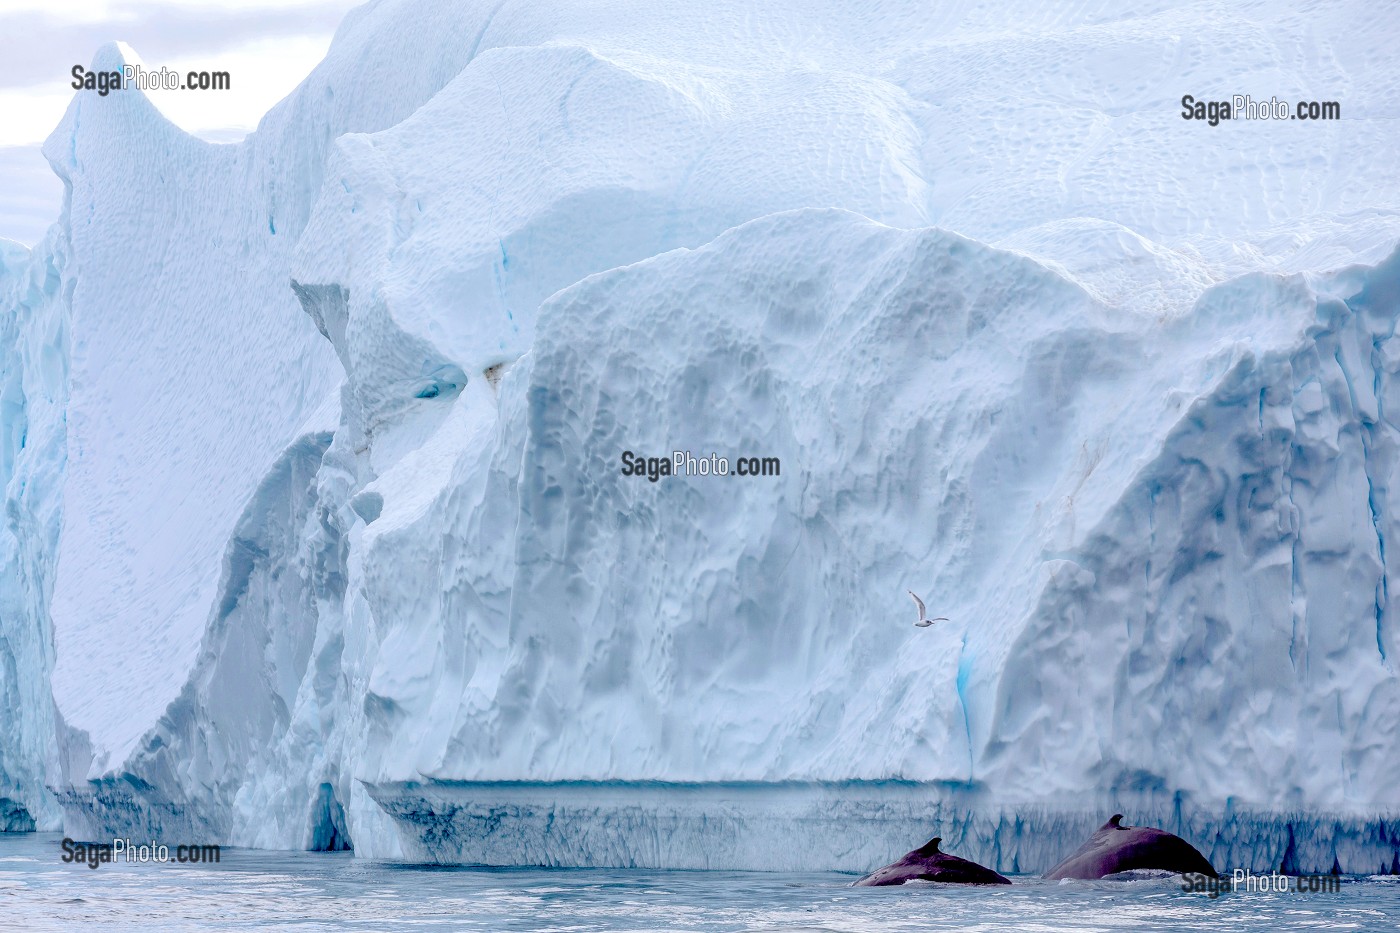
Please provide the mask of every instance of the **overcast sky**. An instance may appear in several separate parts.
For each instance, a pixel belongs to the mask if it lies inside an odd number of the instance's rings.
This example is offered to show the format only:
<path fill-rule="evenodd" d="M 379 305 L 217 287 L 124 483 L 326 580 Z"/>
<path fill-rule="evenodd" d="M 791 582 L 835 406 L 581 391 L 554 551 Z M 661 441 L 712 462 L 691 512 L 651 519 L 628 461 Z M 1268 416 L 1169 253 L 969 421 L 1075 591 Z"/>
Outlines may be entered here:
<path fill-rule="evenodd" d="M 126 41 L 149 69 L 228 71 L 232 89 L 195 93 L 172 91 L 150 95 L 166 117 L 189 132 L 214 141 L 233 141 L 252 129 L 270 107 L 292 90 L 324 56 L 333 33 L 346 11 L 361 0 L 34 0 L 0 0 L 0 159 L 0 236 L 33 245 L 58 216 L 63 188 L 39 153 L 39 146 L 58 123 L 73 93 L 71 70 L 74 64 L 88 65 L 97 47 L 110 40 Z"/>

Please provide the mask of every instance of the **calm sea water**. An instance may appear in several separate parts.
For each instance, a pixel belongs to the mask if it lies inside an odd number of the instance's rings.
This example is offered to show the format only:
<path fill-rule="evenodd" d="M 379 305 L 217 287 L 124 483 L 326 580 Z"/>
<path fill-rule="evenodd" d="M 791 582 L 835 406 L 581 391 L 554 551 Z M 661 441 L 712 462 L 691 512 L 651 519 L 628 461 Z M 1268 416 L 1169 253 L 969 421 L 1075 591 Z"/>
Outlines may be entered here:
<path fill-rule="evenodd" d="M 1355 879 L 1330 894 L 1186 894 L 1170 880 L 1052 883 L 1029 879 L 1012 887 L 964 888 L 923 884 L 896 888 L 851 888 L 849 875 L 517 869 L 448 869 L 359 860 L 344 855 L 227 850 L 217 866 L 108 864 L 96 869 L 62 863 L 58 835 L 0 836 L 0 930 L 72 930 L 76 924 L 99 923 L 112 930 L 319 930 L 656 931 L 1092 931 L 1121 929 L 1215 931 L 1400 930 L 1400 879 Z"/>

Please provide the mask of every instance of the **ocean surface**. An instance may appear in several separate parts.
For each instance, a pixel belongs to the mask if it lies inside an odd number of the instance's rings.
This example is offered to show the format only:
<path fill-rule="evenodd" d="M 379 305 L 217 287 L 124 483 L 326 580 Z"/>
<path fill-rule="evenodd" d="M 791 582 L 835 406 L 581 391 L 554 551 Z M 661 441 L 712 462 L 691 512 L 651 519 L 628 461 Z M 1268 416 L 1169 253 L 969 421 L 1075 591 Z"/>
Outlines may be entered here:
<path fill-rule="evenodd" d="M 854 876 L 834 874 L 443 868 L 358 860 L 349 855 L 224 849 L 219 864 L 201 868 L 179 864 L 65 864 L 58 834 L 0 835 L 0 930 L 70 930 L 79 924 L 98 923 L 111 930 L 330 930 L 636 931 L 1104 931 L 1117 929 L 1219 931 L 1340 930 L 1400 930 L 1400 878 L 1346 879 L 1334 893 L 1228 893 L 1215 898 L 1185 891 L 1173 880 L 1056 883 L 1021 877 L 1013 887 L 969 888 L 922 884 L 891 888 L 850 888 Z"/>

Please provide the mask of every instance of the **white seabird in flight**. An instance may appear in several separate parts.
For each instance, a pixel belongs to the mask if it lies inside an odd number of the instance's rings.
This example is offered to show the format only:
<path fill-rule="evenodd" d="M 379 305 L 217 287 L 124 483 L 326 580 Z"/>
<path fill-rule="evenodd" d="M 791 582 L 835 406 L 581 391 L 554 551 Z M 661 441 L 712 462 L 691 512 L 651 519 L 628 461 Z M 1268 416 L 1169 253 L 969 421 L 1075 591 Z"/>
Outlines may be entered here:
<path fill-rule="evenodd" d="M 927 627 L 939 621 L 948 621 L 947 617 L 938 617 L 931 619 L 927 617 L 925 605 L 921 599 L 911 591 L 907 591 L 916 604 L 918 611 L 918 620 L 913 623 L 916 627 Z"/>

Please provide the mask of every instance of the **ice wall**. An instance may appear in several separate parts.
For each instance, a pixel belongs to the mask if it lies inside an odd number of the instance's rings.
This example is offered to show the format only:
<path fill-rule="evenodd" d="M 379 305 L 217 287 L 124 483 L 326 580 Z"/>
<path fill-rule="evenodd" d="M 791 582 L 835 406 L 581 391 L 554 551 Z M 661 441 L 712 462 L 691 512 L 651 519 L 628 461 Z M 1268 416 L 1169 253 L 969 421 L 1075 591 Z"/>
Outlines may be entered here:
<path fill-rule="evenodd" d="M 0 770 L 17 774 L 32 807 L 47 798 L 40 760 L 62 760 L 64 772 L 47 780 L 56 787 L 120 772 L 120 763 L 176 699 L 197 663 L 201 638 L 216 611 L 224 553 L 241 513 L 283 451 L 302 433 L 335 426 L 340 368 L 288 288 L 288 256 L 318 191 L 326 149 L 343 132 L 381 128 L 399 121 L 455 74 L 469 54 L 471 22 L 428 11 L 401 21 L 382 8 L 352 13 L 338 33 L 339 60 L 329 60 L 240 145 L 210 145 L 187 136 L 168 123 L 138 92 L 77 96 L 44 151 L 66 188 L 64 217 L 29 260 L 7 254 L 4 316 L 7 384 L 5 432 L 29 439 L 6 463 L 8 530 L 15 532 L 0 592 L 0 621 L 14 667 L 14 715 L 16 750 L 4 749 Z M 93 68 L 116 68 L 136 54 L 115 43 L 98 51 Z M 426 57 L 411 76 L 397 72 L 409 46 Z M 49 799 L 44 825 L 57 822 Z M 32 740 L 48 751 L 21 752 Z"/>
<path fill-rule="evenodd" d="M 24 725 L 0 743 L 0 792 L 53 823 L 52 784 L 69 834 L 188 837 L 267 847 L 354 847 L 358 854 L 590 864 L 752 865 L 811 806 L 876 827 L 811 867 L 848 867 L 923 826 L 919 799 L 965 839 L 963 853 L 1008 870 L 1042 867 L 1115 808 L 1188 829 L 1221 860 L 1367 871 L 1393 864 L 1394 689 L 1388 498 L 1395 437 L 1387 414 L 1400 210 L 1387 163 L 1393 32 L 1364 10 L 1279 4 L 1270 33 L 1236 9 L 1170 3 L 1125 16 L 1111 3 L 1061 12 L 915 4 L 472 4 L 387 0 L 351 12 L 324 63 L 241 144 L 214 147 L 183 136 L 137 94 L 77 98 L 45 150 L 69 189 L 64 218 L 33 256 L 6 257 L 5 436 L 33 437 L 7 456 L 0 683 Z M 732 848 L 694 832 L 671 850 L 645 843 L 662 832 L 576 790 L 655 785 L 656 817 L 705 814 L 665 788 L 753 786 L 734 801 Z M 1180 119 L 1180 94 L 1324 97 L 1345 87 L 1344 123 L 1199 125 Z M 779 477 L 648 481 L 619 475 L 620 452 L 779 456 Z M 914 631 L 905 587 L 954 621 Z M 573 843 L 550 819 L 562 815 L 617 838 Z M 913 788 L 836 805 L 833 790 L 848 784 Z M 99 66 L 135 54 L 110 45 Z"/>
<path fill-rule="evenodd" d="M 364 89 L 348 103 L 334 100 L 348 64 L 329 62 L 240 145 L 214 145 L 193 139 L 167 122 L 139 92 L 76 96 L 63 122 L 46 143 L 45 154 L 68 188 L 67 238 L 79 259 L 64 286 L 74 341 L 70 363 L 63 522 L 57 547 L 51 608 L 55 643 L 54 696 L 68 724 L 89 734 L 95 777 L 122 760 L 178 694 L 191 669 L 220 584 L 221 558 L 240 514 L 283 448 L 303 431 L 335 424 L 331 411 L 340 369 L 287 287 L 288 258 L 318 189 L 325 148 L 341 132 L 391 125 L 437 88 L 433 68 L 374 94 L 366 93 L 394 48 L 368 38 L 350 23 L 342 31 L 343 55 L 357 58 Z M 112 70 L 133 53 L 112 44 L 98 53 L 93 69 Z M 453 32 L 435 36 L 450 63 Z M 123 667 L 106 663 L 115 654 L 127 659 Z M 318 100 L 314 118 L 306 110 L 309 99 Z"/>
<path fill-rule="evenodd" d="M 70 254 L 58 224 L 35 251 L 0 240 L 0 300 L 6 310 L 0 317 L 0 482 L 4 483 L 5 516 L 0 530 L 0 640 L 0 701 L 5 711 L 0 737 L 0 832 L 57 828 L 60 809 L 47 787 L 61 780 L 57 757 L 57 720 L 48 681 L 54 662 L 47 607 L 52 585 L 52 564 L 61 513 L 60 483 L 65 457 L 63 415 L 67 397 L 68 329 L 59 283 Z"/>
<path fill-rule="evenodd" d="M 415 560 L 438 578 L 405 587 L 400 570 L 366 579 L 375 619 L 398 618 L 383 644 L 465 643 L 459 668 L 421 650 L 384 651 L 369 686 L 370 740 L 361 773 L 375 784 L 440 780 L 448 797 L 480 810 L 511 791 L 452 792 L 456 781 L 711 781 L 915 780 L 929 813 L 968 823 L 967 851 L 1006 870 L 1046 868 L 1073 827 L 1125 806 L 1183 828 L 1229 864 L 1331 868 L 1387 871 L 1395 856 L 1386 831 L 1394 752 L 1384 740 L 1395 684 L 1375 637 L 1380 564 L 1368 505 L 1364 458 L 1337 463 L 1338 437 L 1364 424 L 1335 355 L 1385 342 L 1392 317 L 1366 314 L 1398 281 L 1392 264 L 1321 281 L 1257 277 L 1211 290 L 1188 316 L 1166 322 L 1112 312 L 1039 265 L 940 233 L 900 233 L 845 215 L 806 212 L 758 220 L 693 253 L 678 252 L 582 282 L 545 304 L 534 350 L 501 384 L 506 449 L 497 493 L 457 490 L 406 534 L 368 552 L 380 568 L 418 542 L 479 541 L 472 559 Z M 422 813 L 440 813 L 432 783 L 398 812 L 420 855 L 490 861 L 520 818 L 520 846 L 563 864 L 633 864 L 507 808 L 507 827 L 485 835 L 442 830 Z M 616 451 L 671 448 L 781 453 L 788 470 L 782 480 L 672 479 L 655 485 L 619 474 Z M 1296 534 L 1295 506 L 1269 486 L 1311 479 L 1313 532 L 1333 548 L 1300 545 L 1296 574 L 1317 590 L 1351 593 L 1352 606 L 1308 614 L 1303 592 L 1279 586 L 1277 547 L 1218 540 L 1227 533 Z M 910 564 L 931 567 L 927 588 L 954 622 L 925 634 L 907 628 L 900 584 Z M 626 806 L 571 792 L 566 810 L 594 829 L 628 821 Z M 754 847 L 772 813 L 759 806 L 733 819 L 743 843 L 726 864 L 762 867 Z M 728 845 L 693 827 L 675 855 L 696 868 Z M 1166 473 L 1181 467 L 1217 476 L 1222 491 L 1206 496 Z M 1283 436 L 1268 393 L 1300 408 L 1298 437 Z M 711 315 L 688 320 L 674 310 L 703 283 Z M 1271 471 L 1233 460 L 1283 448 L 1294 456 Z M 465 506 L 472 533 L 425 531 Z M 912 835 L 922 832 L 917 800 L 889 818 Z M 854 858 L 813 842 L 802 851 L 854 871 Z M 977 791 L 976 810 L 962 810 L 948 788 Z M 1024 813 L 1037 813 L 1064 832 L 1044 837 Z M 476 608 L 486 593 L 509 595 L 495 613 Z M 1154 587 L 1178 600 L 1164 607 L 1142 592 Z M 844 256 L 806 268 L 795 255 Z M 869 413 L 853 425 L 834 415 L 845 409 Z M 407 657 L 435 657 L 434 665 L 405 669 Z M 1300 469 L 1332 452 L 1331 468 Z M 440 580 L 437 606 L 422 594 Z"/>
<path fill-rule="evenodd" d="M 1313 280 L 1240 279 L 1206 294 L 1199 313 L 1220 316 L 1227 302 L 1260 301 L 1260 311 L 1274 317 L 1291 302 L 1311 306 L 1303 339 L 1270 349 L 1255 345 L 1237 358 L 1211 394 L 1194 401 L 1113 508 L 1063 563 L 1055 563 L 1029 623 L 1005 650 L 998 684 L 986 693 L 988 761 L 1019 761 L 1025 747 L 1065 746 L 1070 752 L 1053 772 L 1065 790 L 1091 782 L 1147 790 L 1188 787 L 1237 806 L 1317 808 L 1367 813 L 1395 806 L 1388 775 L 1397 767 L 1391 742 L 1400 697 L 1392 603 L 1396 554 L 1386 546 L 1398 529 L 1387 498 L 1396 476 L 1397 425 L 1390 418 L 1399 346 L 1393 342 L 1400 295 L 1399 252 L 1380 265 Z M 1064 656 L 1081 660 L 1073 667 L 1045 663 Z"/>

